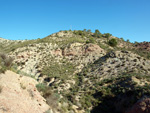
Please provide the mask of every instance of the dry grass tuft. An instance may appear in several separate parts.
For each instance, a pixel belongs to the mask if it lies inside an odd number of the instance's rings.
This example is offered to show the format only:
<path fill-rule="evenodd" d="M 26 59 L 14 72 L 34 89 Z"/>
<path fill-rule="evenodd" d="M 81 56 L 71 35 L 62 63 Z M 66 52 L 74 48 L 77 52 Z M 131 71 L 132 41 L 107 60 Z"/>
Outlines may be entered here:
<path fill-rule="evenodd" d="M 0 94 L 2 91 L 2 86 L 0 84 Z"/>

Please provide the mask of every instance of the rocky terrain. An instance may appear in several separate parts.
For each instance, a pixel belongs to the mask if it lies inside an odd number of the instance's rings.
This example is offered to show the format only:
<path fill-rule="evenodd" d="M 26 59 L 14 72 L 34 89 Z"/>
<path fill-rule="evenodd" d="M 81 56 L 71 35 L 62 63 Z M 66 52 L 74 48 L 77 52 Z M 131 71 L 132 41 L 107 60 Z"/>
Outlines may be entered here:
<path fill-rule="evenodd" d="M 97 113 L 109 113 L 107 112 L 116 113 L 135 113 L 138 111 L 135 109 L 142 109 L 142 106 L 137 108 L 139 100 L 146 96 L 148 98 L 150 94 L 150 91 L 147 89 L 149 85 L 150 66 L 149 47 L 149 42 L 137 43 L 133 43 L 127 42 L 108 33 L 102 34 L 98 31 L 93 33 L 88 30 L 82 30 L 74 31 L 68 30 L 70 31 L 61 31 L 53 34 L 41 39 L 34 40 L 14 41 L 7 40 L 0 38 L 0 52 L 2 52 L 13 58 L 13 65 L 9 69 L 20 75 L 32 77 L 36 80 L 36 88 L 40 91 L 46 102 L 50 107 L 52 111 L 49 110 L 48 112 L 75 113 L 82 113 L 86 112 Z M 42 108 L 43 112 L 39 110 L 40 113 L 44 112 L 45 108 Z M 6 64 L 7 60 L 0 64 Z M 145 111 L 150 108 L 144 107 Z M 1 65 L 2 69 L 5 69 L 3 65 Z M 18 84 L 22 84 L 19 79 Z M 25 85 L 20 85 L 23 87 Z M 37 108 L 36 110 L 41 108 Z M 144 113 L 144 109 L 143 112 L 140 113 Z M 35 83 L 34 86 L 35 89 Z M 1 98 L 1 92 L 0 95 Z"/>
<path fill-rule="evenodd" d="M 135 47 L 140 50 L 150 51 L 150 42 L 143 42 L 141 43 L 137 43 L 136 42 Z"/>
<path fill-rule="evenodd" d="M 29 77 L 24 76 L 16 74 L 16 73 L 9 71 L 8 71 L 4 74 L 0 74 L 0 84 L 1 88 L 0 97 L 0 112 L 3 113 L 30 113 L 28 112 L 35 113 L 43 113 L 49 110 L 50 107 L 46 104 L 46 101 L 40 94 L 37 90 L 36 87 L 37 81 Z"/>

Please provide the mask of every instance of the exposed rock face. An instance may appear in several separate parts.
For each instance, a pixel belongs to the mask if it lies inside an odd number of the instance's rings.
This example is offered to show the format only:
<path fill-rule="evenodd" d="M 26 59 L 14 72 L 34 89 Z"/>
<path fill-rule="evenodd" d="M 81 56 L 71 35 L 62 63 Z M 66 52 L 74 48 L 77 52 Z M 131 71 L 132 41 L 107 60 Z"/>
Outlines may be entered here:
<path fill-rule="evenodd" d="M 113 54 L 114 53 L 108 54 L 105 56 L 99 59 L 98 62 L 95 62 L 96 65 L 95 66 L 92 70 L 94 70 L 93 73 L 98 76 L 101 76 L 101 80 L 104 76 L 104 78 L 111 77 L 114 75 L 124 72 L 140 72 L 149 74 L 150 72 L 149 73 L 150 67 L 149 69 L 150 61 L 143 58 L 136 54 L 132 53 L 128 51 L 117 51 Z"/>
<path fill-rule="evenodd" d="M 64 56 L 69 60 L 72 62 L 75 62 L 73 63 L 77 64 L 77 69 L 76 73 L 81 71 L 83 67 L 83 65 L 87 65 L 88 63 L 92 63 L 98 59 L 98 58 L 103 56 L 105 53 L 105 51 L 97 45 L 95 44 L 89 44 L 73 43 L 75 44 L 71 44 L 69 48 L 65 48 L 63 52 L 63 56 Z"/>
<path fill-rule="evenodd" d="M 127 112 L 125 113 L 150 113 L 150 98 L 144 98 L 146 99 L 142 99 L 137 102 L 137 103 L 131 108 L 132 109 Z"/>
<path fill-rule="evenodd" d="M 48 61 L 52 59 L 53 57 L 54 61 L 58 62 L 63 59 L 64 59 L 64 56 L 68 62 L 71 62 L 77 65 L 76 67 L 77 69 L 76 73 L 81 71 L 83 67 L 83 65 L 86 65 L 93 62 L 105 54 L 105 51 L 97 45 L 95 44 L 90 44 L 74 43 L 69 46 L 70 47 L 65 47 L 64 49 L 58 48 L 57 45 L 48 44 L 44 43 L 46 44 L 40 44 L 30 45 L 27 47 L 20 48 L 10 54 L 15 58 L 14 62 L 19 66 L 19 70 L 36 77 L 37 79 L 39 75 L 40 75 L 39 70 L 41 70 L 43 66 L 44 66 L 48 65 Z"/>
<path fill-rule="evenodd" d="M 98 45 L 94 44 L 89 44 L 85 45 L 80 43 L 73 43 L 75 44 L 70 44 L 72 45 L 68 48 L 65 48 L 64 51 L 64 55 L 67 56 L 83 56 L 91 54 L 99 54 L 104 53 L 104 50 L 99 47 Z"/>
<path fill-rule="evenodd" d="M 29 77 L 23 76 L 21 76 L 13 72 L 9 71 L 8 71 L 4 74 L 0 74 L 0 85 L 2 88 L 2 90 L 0 94 L 0 113 L 43 113 L 49 109 L 49 107 L 46 103 L 45 100 L 40 94 L 37 90 L 35 86 L 37 83 L 35 80 Z"/>
<path fill-rule="evenodd" d="M 126 73 L 141 73 L 150 74 L 150 70 L 149 65 L 150 65 L 150 61 L 143 58 L 136 54 L 132 53 L 128 51 L 115 51 L 117 52 L 107 54 L 104 56 L 100 58 L 96 61 L 94 63 L 89 69 L 88 67 L 88 71 L 85 76 L 86 81 L 87 81 L 90 83 L 88 84 L 84 84 L 81 86 L 82 88 L 89 87 L 89 84 L 90 84 L 91 87 L 93 87 L 94 83 L 106 79 L 112 79 L 110 78 L 116 77 L 120 75 L 125 72 Z M 84 70 L 82 71 L 84 72 Z M 82 74 L 84 75 L 84 73 Z"/>
<path fill-rule="evenodd" d="M 144 42 L 136 44 L 135 45 L 134 47 L 137 49 L 148 51 L 150 51 L 150 42 Z"/>

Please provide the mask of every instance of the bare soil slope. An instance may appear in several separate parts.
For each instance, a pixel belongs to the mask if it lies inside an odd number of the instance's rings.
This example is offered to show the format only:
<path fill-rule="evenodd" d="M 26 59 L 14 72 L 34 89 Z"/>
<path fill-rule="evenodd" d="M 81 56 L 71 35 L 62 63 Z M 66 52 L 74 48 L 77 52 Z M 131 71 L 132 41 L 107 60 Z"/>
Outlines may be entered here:
<path fill-rule="evenodd" d="M 9 71 L 8 71 L 4 74 L 0 74 L 0 84 L 2 91 L 1 89 L 0 96 L 0 113 L 43 113 L 49 109 L 49 107 L 46 103 L 45 100 L 40 94 L 37 90 L 35 86 L 36 86 L 37 82 L 37 81 L 32 78 L 27 77 L 25 76 L 21 76 L 13 72 Z"/>

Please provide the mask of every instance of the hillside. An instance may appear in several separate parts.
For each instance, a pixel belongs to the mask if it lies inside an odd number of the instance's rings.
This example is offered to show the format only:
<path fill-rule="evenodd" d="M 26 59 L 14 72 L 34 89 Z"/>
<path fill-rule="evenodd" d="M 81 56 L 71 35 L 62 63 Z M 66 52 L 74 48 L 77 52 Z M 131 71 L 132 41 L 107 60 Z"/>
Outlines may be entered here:
<path fill-rule="evenodd" d="M 46 100 L 47 104 L 54 108 L 56 107 L 57 111 L 63 113 L 85 113 L 83 112 L 90 113 L 136 113 L 137 102 L 140 100 L 145 101 L 149 99 L 150 93 L 149 89 L 150 73 L 150 61 L 149 44 L 148 42 L 138 43 L 131 43 L 123 40 L 123 39 L 113 36 L 109 33 L 101 34 L 97 29 L 94 34 L 89 30 L 77 30 L 73 31 L 69 30 L 70 31 L 61 31 L 53 34 L 41 39 L 33 40 L 15 41 L 7 40 L 0 38 L 0 52 L 2 52 L 14 59 L 12 67 L 9 69 L 21 75 L 30 76 L 38 81 L 37 88 L 41 93 Z M 141 113 L 144 113 L 144 110 L 142 112 L 142 107 L 138 107 L 139 111 L 141 110 Z M 56 102 L 53 106 L 51 100 Z M 149 110 L 146 106 L 145 110 Z"/>
<path fill-rule="evenodd" d="M 0 94 L 0 112 L 3 113 L 30 113 L 28 112 L 35 113 L 43 113 L 47 111 L 48 111 L 49 107 L 46 103 L 45 100 L 40 94 L 37 90 L 36 87 L 37 81 L 29 77 L 21 76 L 13 72 L 9 71 L 8 71 L 4 74 L 0 74 L 0 85 L 1 89 Z"/>

